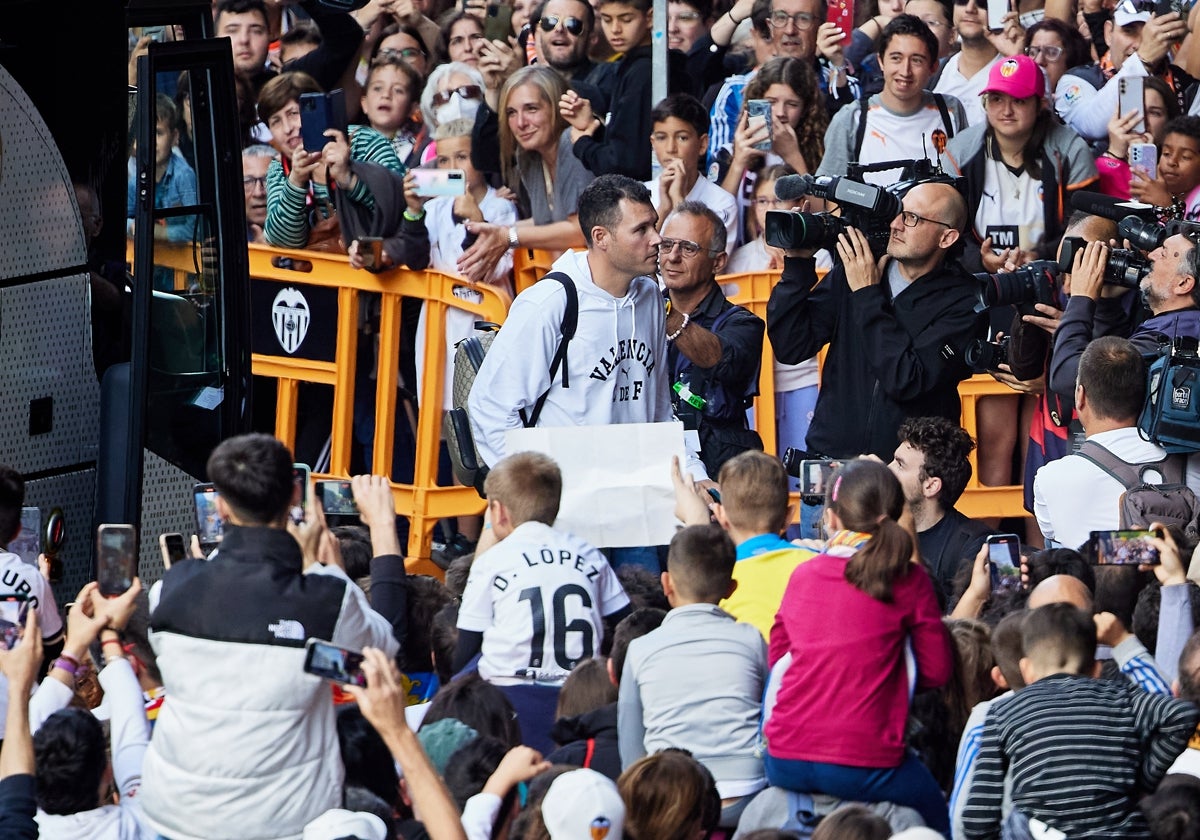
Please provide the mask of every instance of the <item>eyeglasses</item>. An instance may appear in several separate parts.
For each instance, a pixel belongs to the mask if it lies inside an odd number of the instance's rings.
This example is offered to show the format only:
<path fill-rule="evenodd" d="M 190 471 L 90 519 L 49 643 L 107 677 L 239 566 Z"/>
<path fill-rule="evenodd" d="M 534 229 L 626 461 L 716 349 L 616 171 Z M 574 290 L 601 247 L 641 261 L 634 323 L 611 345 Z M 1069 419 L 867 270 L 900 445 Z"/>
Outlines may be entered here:
<path fill-rule="evenodd" d="M 776 10 L 771 12 L 767 19 L 768 25 L 782 29 L 788 27 L 789 23 L 794 23 L 797 29 L 804 31 L 812 28 L 816 21 L 816 16 L 810 13 L 802 12 L 791 14 L 781 10 Z"/>
<path fill-rule="evenodd" d="M 456 93 L 460 98 L 469 100 L 482 98 L 482 90 L 480 86 L 476 85 L 465 85 L 450 90 L 439 92 L 434 94 L 431 101 L 434 106 L 440 106 L 448 103 Z"/>
<path fill-rule="evenodd" d="M 379 54 L 383 56 L 398 57 L 404 59 L 409 59 L 417 57 L 426 57 L 426 52 L 422 49 L 410 47 L 399 49 L 389 49 L 381 50 Z"/>
<path fill-rule="evenodd" d="M 685 258 L 692 258 L 698 255 L 701 251 L 705 251 L 713 256 L 717 252 L 704 248 L 699 244 L 689 240 L 679 240 L 666 238 L 662 238 L 658 246 L 661 255 L 671 254 L 677 245 L 680 249 L 682 254 Z"/>
<path fill-rule="evenodd" d="M 985 107 L 994 107 L 1001 108 L 1005 107 L 1011 102 L 1014 107 L 1026 105 L 1037 101 L 1040 97 L 1034 96 L 1023 98 L 1017 98 L 1007 94 L 995 92 L 989 92 L 981 95 Z"/>
<path fill-rule="evenodd" d="M 764 208 L 772 208 L 784 205 L 789 205 L 793 202 L 764 196 L 761 196 L 754 199 L 754 203 L 757 207 Z"/>
<path fill-rule="evenodd" d="M 461 35 L 450 38 L 448 42 L 448 46 L 453 47 L 459 47 L 469 42 L 473 44 L 486 40 L 486 36 L 481 33 L 474 33 L 468 36 Z"/>
<path fill-rule="evenodd" d="M 581 35 L 584 29 L 584 20 L 573 16 L 562 18 L 551 15 L 541 17 L 538 25 L 542 31 L 549 33 L 555 30 L 561 21 L 566 32 L 573 36 L 577 36 Z"/>
<path fill-rule="evenodd" d="M 975 0 L 976 6 L 981 10 L 986 11 L 987 7 L 986 0 Z M 954 0 L 954 5 L 959 6 L 966 6 L 972 0 Z"/>
<path fill-rule="evenodd" d="M 670 16 L 670 19 L 682 24 L 689 24 L 697 22 L 701 19 L 701 15 L 697 12 L 682 12 L 676 15 Z"/>
<path fill-rule="evenodd" d="M 915 227 L 921 222 L 928 222 L 938 224 L 951 229 L 952 226 L 944 222 L 924 217 L 910 211 L 902 211 L 900 215 L 904 226 L 911 228 Z"/>
<path fill-rule="evenodd" d="M 248 192 L 253 192 L 256 188 L 261 187 L 265 190 L 266 189 L 267 179 L 264 177 L 243 176 L 243 182 L 244 190 Z"/>
<path fill-rule="evenodd" d="M 1030 46 L 1025 49 L 1025 54 L 1036 61 L 1040 55 L 1044 55 L 1047 61 L 1052 62 L 1056 61 L 1064 54 L 1064 48 L 1057 46 Z"/>

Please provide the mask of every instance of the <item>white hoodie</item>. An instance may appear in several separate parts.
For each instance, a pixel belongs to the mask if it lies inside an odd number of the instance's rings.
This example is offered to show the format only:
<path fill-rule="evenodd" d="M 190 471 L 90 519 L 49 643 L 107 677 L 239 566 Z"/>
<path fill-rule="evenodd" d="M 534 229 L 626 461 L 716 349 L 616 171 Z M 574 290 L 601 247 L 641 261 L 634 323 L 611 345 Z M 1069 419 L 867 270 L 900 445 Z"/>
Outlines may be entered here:
<path fill-rule="evenodd" d="M 595 426 L 619 423 L 667 422 L 673 419 L 666 348 L 664 302 L 655 280 L 645 276 L 634 278 L 625 297 L 617 298 L 593 284 L 587 252 L 566 252 L 551 266 L 574 279 L 579 303 L 578 327 L 567 351 L 568 389 L 561 388 L 562 373 L 560 369 L 539 418 L 537 426 Z M 531 411 L 538 398 L 551 386 L 549 368 L 560 342 L 567 293 L 558 281 L 551 279 L 539 282 L 516 297 L 505 322 L 486 355 L 471 390 L 468 407 L 477 449 L 484 462 L 493 466 L 505 455 L 505 430 L 522 426 L 519 410 Z"/>

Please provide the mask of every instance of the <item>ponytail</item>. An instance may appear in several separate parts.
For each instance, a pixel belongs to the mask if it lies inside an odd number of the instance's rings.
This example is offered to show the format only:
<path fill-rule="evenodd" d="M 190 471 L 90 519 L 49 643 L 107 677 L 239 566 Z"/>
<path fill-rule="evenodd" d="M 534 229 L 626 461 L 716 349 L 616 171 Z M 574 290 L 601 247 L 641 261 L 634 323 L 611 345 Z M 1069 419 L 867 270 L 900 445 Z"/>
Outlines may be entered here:
<path fill-rule="evenodd" d="M 872 598 L 885 603 L 891 603 L 893 599 L 893 583 L 909 571 L 913 547 L 912 539 L 908 532 L 893 519 L 884 517 L 873 530 L 868 530 L 872 537 L 848 562 L 844 572 L 846 580 Z"/>

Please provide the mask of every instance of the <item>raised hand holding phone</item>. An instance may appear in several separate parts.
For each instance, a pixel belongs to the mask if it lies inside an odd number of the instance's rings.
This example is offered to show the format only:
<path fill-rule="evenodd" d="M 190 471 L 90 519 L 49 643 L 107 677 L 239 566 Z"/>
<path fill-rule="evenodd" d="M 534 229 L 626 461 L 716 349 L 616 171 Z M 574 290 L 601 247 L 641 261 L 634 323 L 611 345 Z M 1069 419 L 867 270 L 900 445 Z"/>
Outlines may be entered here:
<path fill-rule="evenodd" d="M 115 597 L 124 593 L 132 587 L 137 575 L 137 534 L 134 526 L 125 524 L 101 524 L 97 530 L 97 577 L 100 595 L 107 597 Z"/>

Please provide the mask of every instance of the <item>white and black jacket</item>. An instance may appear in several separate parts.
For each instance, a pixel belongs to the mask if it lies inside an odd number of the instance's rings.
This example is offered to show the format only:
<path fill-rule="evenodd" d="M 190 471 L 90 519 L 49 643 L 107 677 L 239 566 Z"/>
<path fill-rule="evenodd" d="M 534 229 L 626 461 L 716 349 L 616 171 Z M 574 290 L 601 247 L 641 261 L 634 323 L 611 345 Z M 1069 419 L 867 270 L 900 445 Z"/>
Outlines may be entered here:
<path fill-rule="evenodd" d="M 339 569 L 315 565 L 305 574 L 299 545 L 286 531 L 268 528 L 230 527 L 217 553 L 209 561 L 191 560 L 172 566 L 153 596 L 150 635 L 167 692 L 144 763 L 144 781 L 139 795 L 148 821 L 161 834 L 177 840 L 213 840 L 235 836 L 249 840 L 299 838 L 307 822 L 341 803 L 343 775 L 329 684 L 303 671 L 305 639 L 315 637 L 355 650 L 372 645 L 394 656 L 398 647 L 388 620 L 371 609 L 364 594 Z"/>

